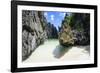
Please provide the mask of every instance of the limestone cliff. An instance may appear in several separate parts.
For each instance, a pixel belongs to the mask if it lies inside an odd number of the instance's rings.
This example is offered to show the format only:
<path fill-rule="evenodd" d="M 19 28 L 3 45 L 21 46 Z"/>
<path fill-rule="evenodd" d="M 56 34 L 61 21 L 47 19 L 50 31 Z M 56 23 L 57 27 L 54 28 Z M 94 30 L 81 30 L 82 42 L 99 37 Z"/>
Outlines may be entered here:
<path fill-rule="evenodd" d="M 61 27 L 59 27 L 59 40 L 61 45 L 63 45 L 68 46 L 69 44 L 72 45 L 87 45 L 88 44 L 89 46 L 90 42 L 90 15 L 86 13 L 72 13 L 69 15 L 68 16 L 66 12 L 66 15 L 63 21 L 62 22 Z"/>
<path fill-rule="evenodd" d="M 43 12 L 33 11 L 23 10 L 22 13 L 22 29 L 23 27 L 22 32 L 22 60 L 25 60 L 31 53 L 33 51 L 37 48 L 35 47 L 38 47 L 38 45 L 42 44 L 47 37 L 45 29 L 46 23 L 45 17 L 43 16 Z"/>
<path fill-rule="evenodd" d="M 53 24 L 49 23 L 47 23 L 46 28 L 47 35 L 48 39 L 58 39 L 58 32 L 56 28 Z"/>
<path fill-rule="evenodd" d="M 44 16 L 44 12 L 42 11 L 43 12 L 39 11 L 26 10 L 22 10 L 22 60 L 23 60 L 27 59 L 30 54 L 34 51 L 35 51 L 35 50 L 39 45 L 43 44 L 45 40 L 50 38 L 50 39 L 54 38 L 58 38 L 58 33 L 56 27 L 52 24 L 47 22 L 46 18 Z"/>

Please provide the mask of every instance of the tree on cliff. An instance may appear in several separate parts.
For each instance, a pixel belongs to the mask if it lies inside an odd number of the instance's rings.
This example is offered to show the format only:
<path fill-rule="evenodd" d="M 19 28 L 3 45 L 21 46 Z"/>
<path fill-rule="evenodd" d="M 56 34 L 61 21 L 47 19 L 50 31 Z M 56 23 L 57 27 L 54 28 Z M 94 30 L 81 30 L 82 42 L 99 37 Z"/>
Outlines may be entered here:
<path fill-rule="evenodd" d="M 61 44 L 67 45 L 71 43 L 73 41 L 68 41 L 70 40 L 74 40 L 74 44 L 81 45 L 91 44 L 90 43 L 90 15 L 86 13 L 71 13 L 71 15 L 67 15 L 67 12 L 66 15 L 63 21 L 62 22 L 60 30 L 59 39 Z M 67 37 L 71 37 L 68 39 L 66 39 L 65 36 Z M 66 30 L 69 30 L 68 32 L 66 31 L 66 34 L 65 31 Z M 71 35 L 71 36 L 68 34 L 69 32 Z M 63 42 L 67 41 L 66 42 L 66 43 Z M 61 39 L 62 38 L 64 39 Z"/>

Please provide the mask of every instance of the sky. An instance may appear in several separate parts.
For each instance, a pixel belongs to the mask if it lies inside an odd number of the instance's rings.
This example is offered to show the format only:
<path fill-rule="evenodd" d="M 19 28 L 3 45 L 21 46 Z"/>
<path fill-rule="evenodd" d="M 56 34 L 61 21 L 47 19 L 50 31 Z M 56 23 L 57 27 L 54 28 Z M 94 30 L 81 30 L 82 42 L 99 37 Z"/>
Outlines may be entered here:
<path fill-rule="evenodd" d="M 61 26 L 62 21 L 64 18 L 66 13 L 62 12 L 44 12 L 44 16 L 46 17 L 47 21 L 54 25 L 57 29 L 58 31 L 58 26 Z"/>

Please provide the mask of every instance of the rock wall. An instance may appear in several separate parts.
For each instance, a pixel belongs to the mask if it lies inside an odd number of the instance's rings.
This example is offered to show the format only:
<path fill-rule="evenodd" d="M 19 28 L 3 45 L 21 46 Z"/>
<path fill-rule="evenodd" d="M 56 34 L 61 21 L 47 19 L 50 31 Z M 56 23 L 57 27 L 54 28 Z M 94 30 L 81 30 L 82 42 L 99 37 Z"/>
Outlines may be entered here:
<path fill-rule="evenodd" d="M 22 13 L 22 29 L 23 27 L 22 32 L 22 60 L 24 60 L 28 58 L 28 57 L 36 48 L 37 47 L 41 44 L 44 43 L 44 42 L 47 37 L 45 29 L 46 23 L 47 25 L 45 17 L 43 16 L 43 12 L 33 11 L 23 10 Z"/>
<path fill-rule="evenodd" d="M 56 28 L 53 24 L 49 23 L 46 25 L 46 31 L 48 39 L 58 39 L 58 32 Z"/>
<path fill-rule="evenodd" d="M 69 17 L 66 13 L 66 15 L 63 21 L 62 20 L 62 25 L 60 29 L 59 27 L 60 31 L 59 34 L 59 38 L 60 44 L 67 46 L 70 44 L 71 45 L 89 45 L 90 43 L 90 14 L 84 13 L 72 13 Z"/>
<path fill-rule="evenodd" d="M 38 11 L 26 10 L 22 10 L 22 60 L 23 60 L 27 59 L 32 52 L 36 50 L 35 49 L 40 45 L 43 44 L 45 40 L 51 38 L 49 39 L 54 38 L 58 38 L 58 33 L 56 27 L 54 27 L 54 25 L 50 23 L 47 22 L 46 17 L 44 17 L 44 12 Z"/>
<path fill-rule="evenodd" d="M 67 24 L 63 24 L 59 33 L 59 41 L 61 45 L 66 46 L 73 45 L 74 43 L 73 32 L 72 34 L 71 27 Z"/>

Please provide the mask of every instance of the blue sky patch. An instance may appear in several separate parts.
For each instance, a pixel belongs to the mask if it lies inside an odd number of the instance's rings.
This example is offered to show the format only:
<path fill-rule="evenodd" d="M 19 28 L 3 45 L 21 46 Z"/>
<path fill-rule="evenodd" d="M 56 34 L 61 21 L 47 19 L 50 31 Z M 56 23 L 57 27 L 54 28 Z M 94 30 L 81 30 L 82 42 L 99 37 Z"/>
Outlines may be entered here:
<path fill-rule="evenodd" d="M 61 12 L 46 12 L 48 11 L 44 12 L 44 16 L 46 17 L 47 21 L 54 25 L 58 30 L 58 26 L 61 26 L 62 21 L 64 18 L 66 14 L 67 13 Z"/>

